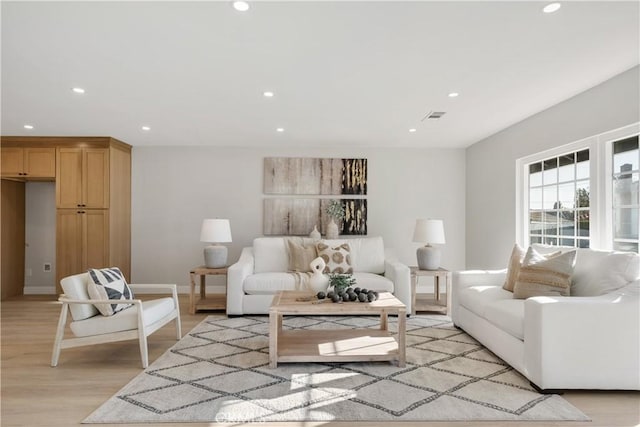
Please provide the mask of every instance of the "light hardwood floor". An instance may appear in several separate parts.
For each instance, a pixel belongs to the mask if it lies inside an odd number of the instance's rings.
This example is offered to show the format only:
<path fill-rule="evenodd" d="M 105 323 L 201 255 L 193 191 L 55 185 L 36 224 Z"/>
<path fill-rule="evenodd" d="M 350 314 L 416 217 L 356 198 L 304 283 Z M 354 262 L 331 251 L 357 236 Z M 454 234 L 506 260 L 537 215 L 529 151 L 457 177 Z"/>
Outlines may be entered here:
<path fill-rule="evenodd" d="M 58 368 L 50 368 L 51 351 L 60 307 L 53 297 L 29 296 L 1 302 L 1 426 L 69 426 L 80 425 L 81 421 L 134 377 L 142 371 L 137 342 L 129 341 L 63 350 Z M 395 423 L 400 427 L 429 426 L 493 426 L 507 427 L 524 425 L 577 427 L 634 426 L 640 424 L 640 392 L 602 392 L 567 392 L 563 397 L 587 414 L 594 421 L 585 423 L 573 422 L 555 423 L 527 422 L 423 423 L 409 422 Z M 175 331 L 171 324 L 149 337 L 149 359 L 151 363 L 175 343 Z M 188 295 L 181 295 L 181 316 L 185 335 L 209 313 L 188 314 Z M 255 424 L 260 425 L 286 425 L 290 427 L 333 426 L 387 426 L 391 423 L 308 423 Z M 144 424 L 165 427 L 180 425 L 198 426 L 221 425 L 204 423 L 175 424 Z"/>

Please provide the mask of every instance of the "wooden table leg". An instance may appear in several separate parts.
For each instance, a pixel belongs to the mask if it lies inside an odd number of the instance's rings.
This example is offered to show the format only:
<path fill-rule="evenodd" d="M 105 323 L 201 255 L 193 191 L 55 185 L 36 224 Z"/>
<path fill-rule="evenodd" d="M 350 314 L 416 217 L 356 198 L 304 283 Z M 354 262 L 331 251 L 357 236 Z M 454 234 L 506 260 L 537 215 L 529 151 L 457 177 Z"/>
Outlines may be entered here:
<path fill-rule="evenodd" d="M 447 273 L 446 278 L 446 308 L 446 312 L 447 316 L 451 316 L 451 310 L 452 302 L 451 304 L 452 292 L 452 277 L 451 273 Z"/>
<path fill-rule="evenodd" d="M 269 327 L 270 331 L 269 336 L 269 368 L 277 368 L 277 358 L 278 336 L 281 325 L 282 320 L 282 316 L 278 314 L 275 310 L 270 310 L 269 315 Z"/>
<path fill-rule="evenodd" d="M 411 278 L 411 314 L 415 315 L 416 313 L 416 292 L 418 276 L 414 273 Z"/>
<path fill-rule="evenodd" d="M 406 363 L 406 309 L 398 309 L 398 333 L 397 337 L 398 341 L 398 367 L 405 367 Z"/>
<path fill-rule="evenodd" d="M 438 275 L 437 274 L 434 278 L 434 298 L 437 303 L 439 303 L 440 299 L 440 276 Z"/>
<path fill-rule="evenodd" d="M 380 329 L 386 331 L 388 331 L 388 313 L 385 311 L 383 311 L 380 316 Z"/>
<path fill-rule="evenodd" d="M 200 276 L 200 297 L 203 303 L 206 298 L 206 276 L 207 275 L 203 274 L 201 275 Z"/>
<path fill-rule="evenodd" d="M 190 299 L 189 297 L 190 303 L 190 314 L 195 314 L 195 275 L 194 273 L 190 273 Z"/>

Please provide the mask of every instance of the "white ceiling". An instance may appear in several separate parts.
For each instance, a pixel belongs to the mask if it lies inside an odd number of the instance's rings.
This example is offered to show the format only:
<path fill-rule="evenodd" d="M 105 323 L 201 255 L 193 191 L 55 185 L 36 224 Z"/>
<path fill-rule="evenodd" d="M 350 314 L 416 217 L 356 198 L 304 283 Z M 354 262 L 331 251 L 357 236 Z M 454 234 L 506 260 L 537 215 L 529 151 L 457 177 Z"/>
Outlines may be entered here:
<path fill-rule="evenodd" d="M 418 147 L 465 147 L 639 64 L 639 2 L 566 2 L 554 15 L 540 12 L 544 2 L 321 2 L 254 2 L 246 14 L 234 10 L 228 2 L 2 2 L 2 135 L 110 135 L 136 146 L 156 145 Z M 431 110 L 448 112 L 441 120 L 420 120 Z M 84 87 L 85 95 L 73 94 L 72 87 Z M 262 97 L 265 90 L 275 91 L 273 99 Z M 446 96 L 453 91 L 461 93 L 457 99 Z M 24 124 L 33 124 L 34 130 L 24 130 Z M 143 124 L 152 128 L 147 132 L 140 130 Z"/>

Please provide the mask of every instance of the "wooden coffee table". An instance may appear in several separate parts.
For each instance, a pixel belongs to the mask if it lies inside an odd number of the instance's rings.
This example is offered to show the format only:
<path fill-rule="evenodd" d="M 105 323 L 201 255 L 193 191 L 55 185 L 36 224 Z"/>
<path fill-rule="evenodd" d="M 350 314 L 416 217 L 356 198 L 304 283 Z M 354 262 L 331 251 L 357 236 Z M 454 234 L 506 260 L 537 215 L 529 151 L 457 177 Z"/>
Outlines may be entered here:
<path fill-rule="evenodd" d="M 406 306 L 390 293 L 384 292 L 379 294 L 379 299 L 370 303 L 352 302 L 334 303 L 329 300 L 317 304 L 315 298 L 311 301 L 296 301 L 297 299 L 311 296 L 309 292 L 282 291 L 275 295 L 269 311 L 269 322 L 270 326 L 269 345 L 270 367 L 276 369 L 278 362 L 344 362 L 397 361 L 399 367 L 404 367 L 406 362 Z M 282 330 L 283 315 L 380 315 L 380 329 L 362 328 L 358 329 Z M 398 315 L 398 330 L 396 339 L 388 329 L 388 314 Z"/>

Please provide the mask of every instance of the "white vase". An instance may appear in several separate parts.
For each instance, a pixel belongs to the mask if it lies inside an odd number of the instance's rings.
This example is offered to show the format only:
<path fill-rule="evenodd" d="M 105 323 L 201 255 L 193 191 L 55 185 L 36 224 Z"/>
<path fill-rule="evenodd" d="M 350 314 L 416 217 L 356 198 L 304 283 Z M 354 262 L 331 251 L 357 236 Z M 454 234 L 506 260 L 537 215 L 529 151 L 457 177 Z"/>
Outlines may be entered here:
<path fill-rule="evenodd" d="M 309 284 L 311 288 L 315 293 L 320 292 L 326 292 L 328 288 L 329 284 L 329 277 L 323 274 L 323 270 L 325 269 L 326 265 L 325 261 L 320 257 L 316 257 L 310 264 L 311 269 L 313 273 L 309 280 Z"/>
<path fill-rule="evenodd" d="M 338 227 L 333 218 L 331 218 L 329 223 L 327 224 L 326 235 L 327 239 L 337 239 L 339 235 L 339 232 Z"/>
<path fill-rule="evenodd" d="M 315 241 L 317 241 L 321 240 L 321 235 L 319 231 L 318 232 L 317 227 L 318 226 L 314 225 L 314 228 L 310 234 L 309 237 Z"/>

